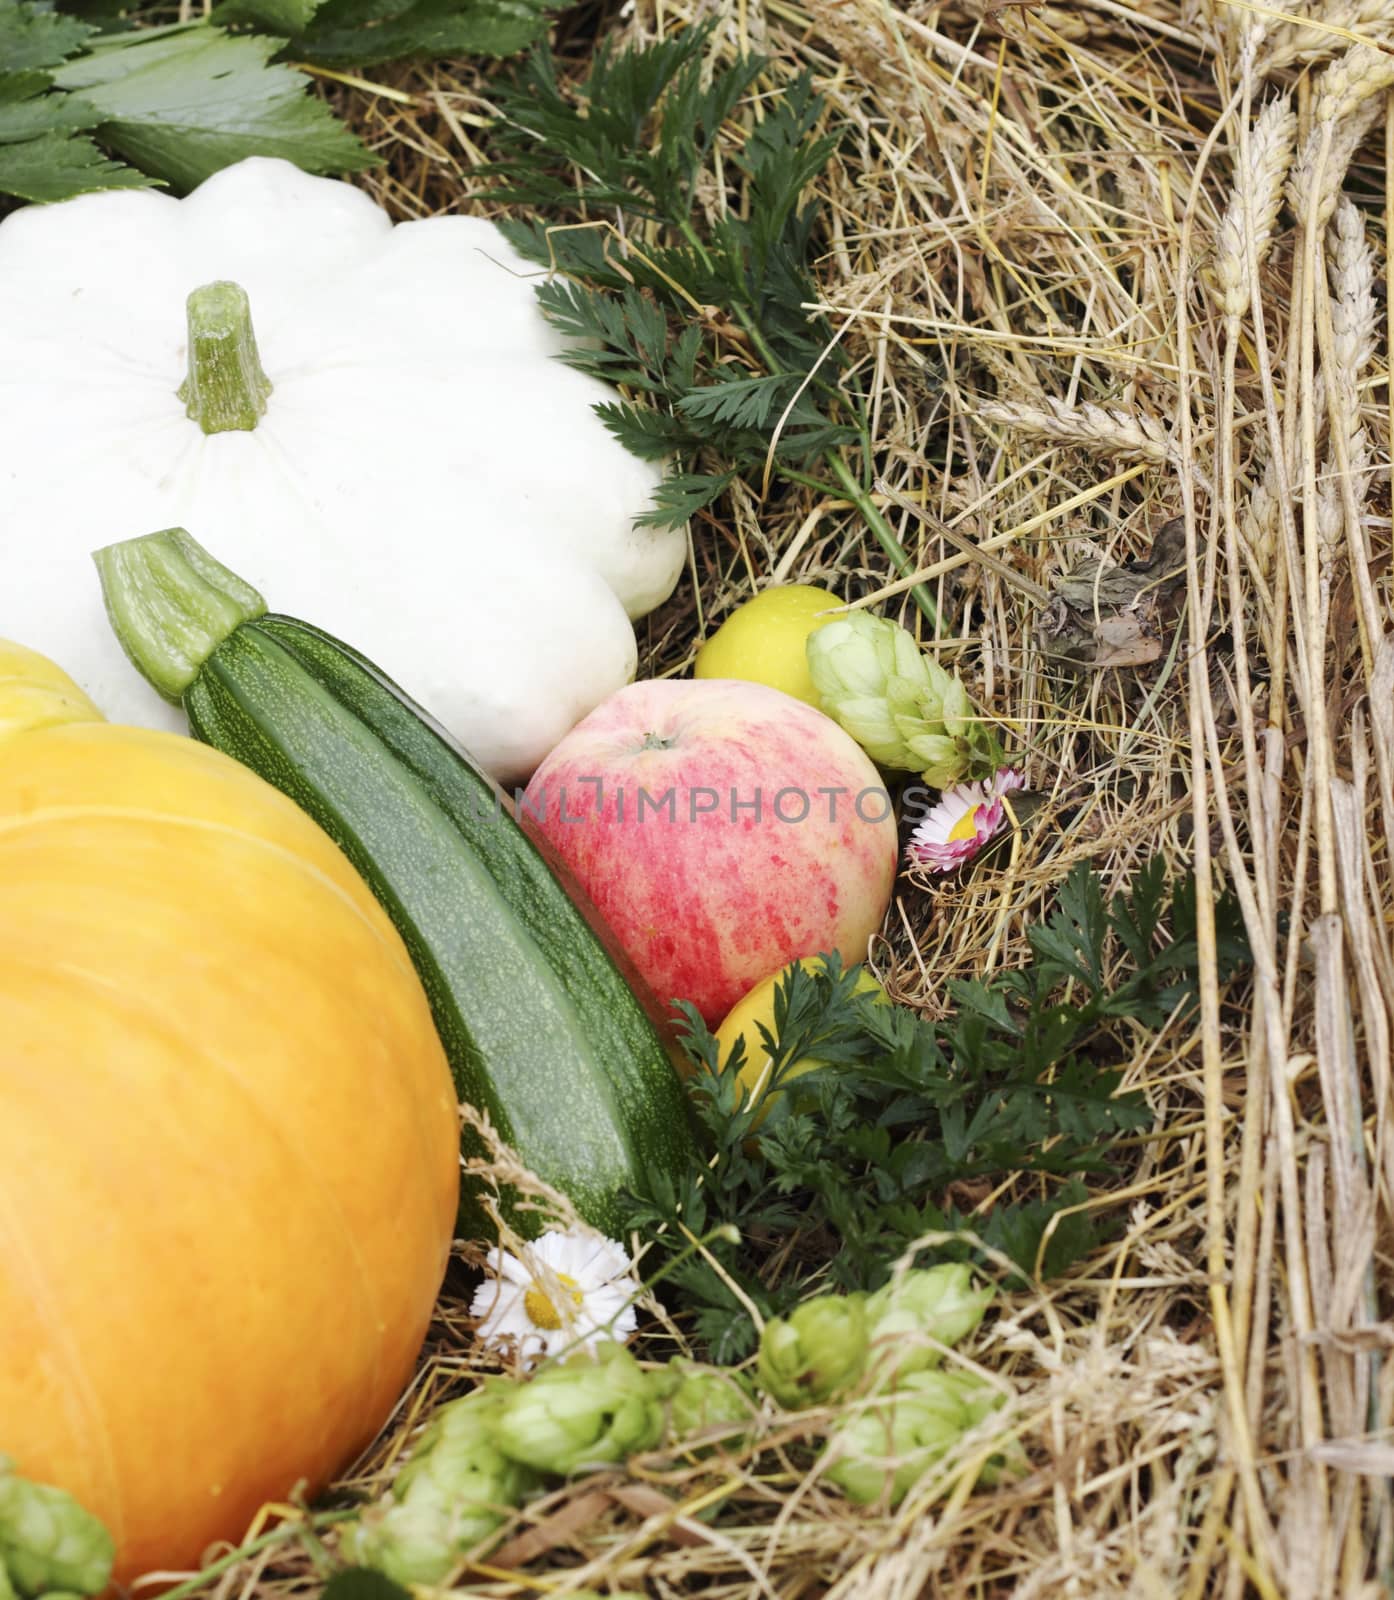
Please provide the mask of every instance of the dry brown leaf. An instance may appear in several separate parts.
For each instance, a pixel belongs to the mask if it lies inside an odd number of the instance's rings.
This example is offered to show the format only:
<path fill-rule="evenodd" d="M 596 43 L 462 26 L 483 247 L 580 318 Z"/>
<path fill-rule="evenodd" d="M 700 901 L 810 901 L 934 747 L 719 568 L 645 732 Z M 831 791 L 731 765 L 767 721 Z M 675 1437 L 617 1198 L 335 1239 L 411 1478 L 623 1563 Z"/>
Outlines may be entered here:
<path fill-rule="evenodd" d="M 525 1532 L 514 1537 L 488 1558 L 491 1566 L 508 1569 L 522 1566 L 557 1548 L 574 1546 L 577 1536 L 612 1508 L 615 1498 L 608 1489 L 589 1489 L 567 1501 Z"/>

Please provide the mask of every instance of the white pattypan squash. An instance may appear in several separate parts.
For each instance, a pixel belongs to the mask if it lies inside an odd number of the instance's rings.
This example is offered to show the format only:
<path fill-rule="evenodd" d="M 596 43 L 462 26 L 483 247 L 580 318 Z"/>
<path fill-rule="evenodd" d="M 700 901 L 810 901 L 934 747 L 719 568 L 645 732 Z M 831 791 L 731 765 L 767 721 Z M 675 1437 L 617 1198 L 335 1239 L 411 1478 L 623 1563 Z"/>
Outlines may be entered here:
<path fill-rule="evenodd" d="M 17 211 L 0 225 L 0 632 L 61 661 L 112 721 L 183 729 L 182 713 L 159 699 L 124 657 L 105 618 L 91 551 L 118 540 L 180 525 L 258 588 L 276 611 L 311 617 L 377 662 L 505 783 L 523 778 L 574 723 L 635 674 L 634 619 L 668 598 L 683 567 L 685 536 L 632 525 L 649 504 L 660 470 L 627 454 L 590 409 L 612 391 L 555 359 L 562 343 L 534 303 L 536 273 L 484 219 L 449 216 L 398 224 L 350 184 L 307 176 L 285 161 L 254 157 L 213 176 L 183 201 L 149 191 L 111 191 Z"/>

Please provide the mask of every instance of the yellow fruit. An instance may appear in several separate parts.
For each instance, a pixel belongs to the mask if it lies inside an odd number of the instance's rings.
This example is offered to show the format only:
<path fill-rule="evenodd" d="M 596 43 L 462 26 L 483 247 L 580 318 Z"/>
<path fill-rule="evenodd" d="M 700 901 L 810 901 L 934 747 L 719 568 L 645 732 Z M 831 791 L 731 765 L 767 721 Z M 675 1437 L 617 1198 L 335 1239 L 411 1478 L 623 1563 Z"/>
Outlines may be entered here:
<path fill-rule="evenodd" d="M 107 724 L 69 678 L 45 658 L 0 640 L 0 1377 L 0 1446 L 23 1476 L 68 1490 L 113 1533 L 118 1586 L 149 1570 L 190 1569 L 212 1543 L 239 1540 L 261 1507 L 303 1488 L 310 1499 L 359 1454 L 389 1417 L 414 1369 L 449 1255 L 459 1187 L 458 1102 L 428 1003 L 399 934 L 345 856 L 293 802 L 227 756 L 176 734 Z"/>
<path fill-rule="evenodd" d="M 808 668 L 806 648 L 809 635 L 833 617 L 817 615 L 844 603 L 825 589 L 807 585 L 790 585 L 768 588 L 737 609 L 699 649 L 694 668 L 694 677 L 744 680 L 768 685 L 820 709 L 820 700 Z"/>
<path fill-rule="evenodd" d="M 763 1089 L 770 1069 L 770 1059 L 760 1032 L 761 1023 L 773 1035 L 775 1031 L 775 994 L 790 969 L 791 963 L 761 981 L 732 1008 L 714 1033 L 719 1045 L 718 1060 L 724 1066 L 729 1062 L 737 1040 L 743 1036 L 745 1060 L 740 1072 L 740 1082 L 752 1098 Z M 815 1057 L 803 1057 L 791 1065 L 783 1078 L 785 1083 L 824 1064 Z M 876 992 L 885 998 L 881 986 L 866 968 L 861 970 L 856 985 L 857 992 Z M 822 961 L 816 958 L 805 958 L 799 963 L 807 972 L 816 973 L 822 970 Z M 762 1106 L 753 1125 L 757 1128 L 778 1096 L 773 1094 Z"/>
<path fill-rule="evenodd" d="M 0 638 L 0 740 L 33 728 L 102 719 L 101 713 L 66 673 L 54 663 L 28 648 Z"/>

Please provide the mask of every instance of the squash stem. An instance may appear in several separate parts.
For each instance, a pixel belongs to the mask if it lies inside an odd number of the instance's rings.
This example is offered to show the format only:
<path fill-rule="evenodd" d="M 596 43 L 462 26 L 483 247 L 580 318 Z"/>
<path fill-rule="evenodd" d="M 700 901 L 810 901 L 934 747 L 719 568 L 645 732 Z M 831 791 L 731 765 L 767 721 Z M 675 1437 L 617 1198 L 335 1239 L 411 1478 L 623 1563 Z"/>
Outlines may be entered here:
<path fill-rule="evenodd" d="M 214 650 L 241 624 L 266 614 L 266 605 L 258 592 L 212 558 L 186 531 L 176 528 L 116 543 L 94 552 L 108 616 L 122 648 L 139 671 L 161 695 L 177 704 Z"/>
<path fill-rule="evenodd" d="M 192 291 L 187 298 L 188 374 L 177 391 L 189 417 L 197 422 L 205 434 L 253 430 L 266 409 L 272 386 L 261 365 L 253 329 L 248 298 L 241 286 L 231 281 L 215 281 Z"/>

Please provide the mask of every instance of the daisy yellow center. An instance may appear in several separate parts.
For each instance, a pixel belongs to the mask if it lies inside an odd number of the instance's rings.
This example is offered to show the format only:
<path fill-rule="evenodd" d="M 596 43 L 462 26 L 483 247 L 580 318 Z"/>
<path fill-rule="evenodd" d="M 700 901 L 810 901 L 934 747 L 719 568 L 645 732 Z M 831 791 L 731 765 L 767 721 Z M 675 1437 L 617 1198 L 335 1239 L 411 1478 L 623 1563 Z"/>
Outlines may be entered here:
<path fill-rule="evenodd" d="M 523 1303 L 525 1311 L 534 1326 L 549 1331 L 558 1331 L 562 1325 L 562 1318 L 553 1299 L 535 1279 L 524 1297 Z M 557 1281 L 567 1292 L 574 1306 L 579 1308 L 583 1302 L 583 1295 L 574 1278 L 564 1274 L 559 1273 L 554 1275 Z"/>
<path fill-rule="evenodd" d="M 969 807 L 957 821 L 947 836 L 948 842 L 958 842 L 971 840 L 976 836 L 978 812 L 983 808 L 977 804 Z"/>

